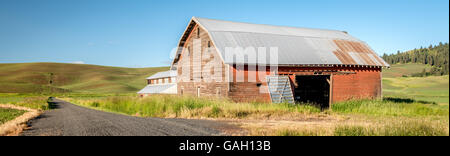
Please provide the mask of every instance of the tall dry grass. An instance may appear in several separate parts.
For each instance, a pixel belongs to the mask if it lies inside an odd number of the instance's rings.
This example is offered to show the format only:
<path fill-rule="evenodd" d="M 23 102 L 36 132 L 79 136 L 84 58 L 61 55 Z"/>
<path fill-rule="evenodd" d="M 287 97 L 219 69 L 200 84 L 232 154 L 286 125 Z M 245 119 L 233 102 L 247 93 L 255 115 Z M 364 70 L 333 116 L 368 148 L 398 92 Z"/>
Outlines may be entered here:
<path fill-rule="evenodd" d="M 46 110 L 50 109 L 50 108 L 47 102 L 48 96 L 36 95 L 25 95 L 19 94 L 21 95 L 16 95 L 10 94 L 12 95 L 7 94 L 3 94 L 1 95 L 0 96 L 0 104 L 10 104 L 12 105 L 25 107 L 35 109 L 42 110 Z"/>
<path fill-rule="evenodd" d="M 376 125 L 365 126 L 357 125 L 340 125 L 335 127 L 333 135 L 338 136 L 448 136 L 449 134 L 448 127 L 448 123 L 439 123 L 421 120 L 415 120 L 411 121 L 405 120 L 407 121 L 395 121 L 385 122 L 384 124 Z"/>
<path fill-rule="evenodd" d="M 249 135 L 264 136 L 449 136 L 448 120 L 438 120 L 431 118 L 392 117 L 388 118 L 383 117 L 370 119 L 366 118 L 359 118 L 355 117 L 351 120 L 346 120 L 322 122 L 311 122 L 307 123 L 294 121 L 285 123 L 281 122 L 272 125 L 263 123 L 247 122 L 241 123 L 242 127 L 249 130 Z"/>
<path fill-rule="evenodd" d="M 136 115 L 144 117 L 160 117 L 195 118 L 225 118 L 229 119 L 256 118 L 260 119 L 288 117 L 289 115 L 310 114 L 315 114 L 320 113 L 320 109 L 316 107 L 308 105 L 277 104 L 263 103 L 235 103 L 226 99 L 204 98 L 172 96 L 162 95 L 156 95 L 144 98 L 125 96 L 104 97 L 92 98 L 65 98 L 70 102 L 85 106 L 132 115 Z"/>
<path fill-rule="evenodd" d="M 416 101 L 411 99 L 391 98 L 389 97 L 382 100 L 353 100 L 341 102 L 332 105 L 333 112 L 345 114 L 358 114 L 380 116 L 445 116 L 449 117 L 449 109 L 448 105 L 438 105 L 432 102 L 428 103 L 423 101 Z"/>

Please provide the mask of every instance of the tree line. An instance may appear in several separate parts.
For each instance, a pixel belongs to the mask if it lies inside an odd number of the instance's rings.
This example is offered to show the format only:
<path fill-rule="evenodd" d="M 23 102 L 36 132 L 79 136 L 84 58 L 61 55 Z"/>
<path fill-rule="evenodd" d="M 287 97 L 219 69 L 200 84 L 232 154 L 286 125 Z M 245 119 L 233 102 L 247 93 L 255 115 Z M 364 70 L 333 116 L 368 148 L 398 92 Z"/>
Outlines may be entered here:
<path fill-rule="evenodd" d="M 449 75 L 449 44 L 440 42 L 438 45 L 431 45 L 428 47 L 423 47 L 416 49 L 404 52 L 396 51 L 398 52 L 390 55 L 386 54 L 385 53 L 382 57 L 387 63 L 392 64 L 418 63 L 425 64 L 433 66 L 430 71 L 425 71 L 425 70 L 421 73 L 413 74 L 416 76 L 439 75 Z"/>

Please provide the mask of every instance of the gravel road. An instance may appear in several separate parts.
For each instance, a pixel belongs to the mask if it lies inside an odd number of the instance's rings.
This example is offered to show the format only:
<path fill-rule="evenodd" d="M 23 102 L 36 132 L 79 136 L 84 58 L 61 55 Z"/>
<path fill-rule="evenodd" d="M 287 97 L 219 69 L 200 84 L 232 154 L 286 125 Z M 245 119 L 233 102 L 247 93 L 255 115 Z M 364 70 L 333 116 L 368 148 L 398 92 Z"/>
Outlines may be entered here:
<path fill-rule="evenodd" d="M 147 118 L 143 118 L 123 115 L 95 110 L 75 105 L 61 100 L 55 99 L 54 101 L 56 108 L 45 112 L 35 119 L 28 122 L 29 127 L 20 134 L 24 136 L 185 136 L 224 135 L 218 128 L 230 126 L 223 122 L 203 120 L 175 119 Z"/>

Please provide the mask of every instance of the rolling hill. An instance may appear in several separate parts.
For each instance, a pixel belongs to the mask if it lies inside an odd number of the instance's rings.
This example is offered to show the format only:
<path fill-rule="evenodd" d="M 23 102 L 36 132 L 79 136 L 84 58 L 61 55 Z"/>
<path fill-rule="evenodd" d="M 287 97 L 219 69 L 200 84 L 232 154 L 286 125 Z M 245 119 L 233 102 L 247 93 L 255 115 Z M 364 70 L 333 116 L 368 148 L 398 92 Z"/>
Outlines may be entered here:
<path fill-rule="evenodd" d="M 0 64 L 0 93 L 37 93 L 60 92 L 103 93 L 130 93 L 138 91 L 146 85 L 145 78 L 157 72 L 170 69 L 167 67 L 143 68 L 127 68 L 100 66 L 95 65 L 75 64 L 53 63 L 15 63 L 13 64 Z M 49 84 L 52 79 L 52 85 Z"/>
<path fill-rule="evenodd" d="M 383 69 L 383 95 L 385 96 L 407 98 L 432 102 L 435 102 L 441 104 L 449 104 L 449 75 L 439 76 L 413 77 L 407 77 L 415 73 L 421 73 L 425 68 L 428 72 L 432 67 L 428 65 L 408 63 L 410 64 L 396 64 L 392 65 L 390 69 Z"/>
<path fill-rule="evenodd" d="M 449 43 L 440 43 L 436 46 L 431 45 L 427 48 L 417 48 L 413 50 L 402 52 L 399 51 L 390 55 L 384 54 L 382 58 L 392 65 L 391 69 L 385 69 L 383 72 L 383 94 L 386 96 L 391 96 L 409 98 L 426 101 L 430 101 L 442 104 L 449 104 L 449 60 Z"/>
<path fill-rule="evenodd" d="M 421 73 L 425 68 L 426 71 L 430 71 L 432 67 L 430 65 L 418 64 L 412 63 L 408 63 L 410 64 L 396 64 L 392 65 L 390 69 L 384 69 L 383 72 L 383 78 L 393 78 L 397 77 L 410 76 L 417 73 Z"/>

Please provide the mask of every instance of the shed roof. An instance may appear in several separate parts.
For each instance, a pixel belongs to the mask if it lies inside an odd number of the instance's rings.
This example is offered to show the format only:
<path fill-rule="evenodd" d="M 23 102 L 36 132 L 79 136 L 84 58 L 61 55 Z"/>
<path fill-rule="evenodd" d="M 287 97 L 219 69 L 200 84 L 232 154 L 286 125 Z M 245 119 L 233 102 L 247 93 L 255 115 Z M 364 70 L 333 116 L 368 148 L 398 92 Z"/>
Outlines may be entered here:
<path fill-rule="evenodd" d="M 161 78 L 176 77 L 177 75 L 177 71 L 175 70 L 171 70 L 167 71 L 159 72 L 147 78 L 148 79 L 156 79 Z"/>
<path fill-rule="evenodd" d="M 175 87 L 175 91 L 176 89 L 177 84 L 159 84 L 157 85 L 148 85 L 138 92 L 138 94 L 169 94 L 174 92 L 170 89 Z M 176 91 L 175 92 L 176 94 Z"/>
<path fill-rule="evenodd" d="M 239 47 L 245 48 L 250 47 L 258 48 L 259 47 L 266 47 L 268 51 L 270 47 L 278 47 L 278 63 L 275 65 L 321 65 L 325 64 L 340 65 L 359 65 L 382 66 L 390 66 L 381 58 L 364 42 L 342 31 L 291 27 L 244 23 L 193 17 L 190 24 L 180 42 L 180 47 L 184 44 L 183 40 L 192 26 L 192 24 L 197 24 L 206 30 L 225 64 L 235 64 L 240 63 L 234 58 L 225 57 L 225 49 L 228 47 L 234 48 Z M 255 56 L 250 54 L 246 51 L 242 51 L 242 56 L 247 56 L 244 64 L 258 64 L 258 59 L 248 58 Z M 177 60 L 179 55 L 174 59 Z M 180 49 L 177 53 L 181 53 Z"/>

